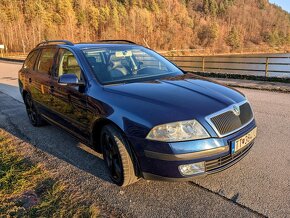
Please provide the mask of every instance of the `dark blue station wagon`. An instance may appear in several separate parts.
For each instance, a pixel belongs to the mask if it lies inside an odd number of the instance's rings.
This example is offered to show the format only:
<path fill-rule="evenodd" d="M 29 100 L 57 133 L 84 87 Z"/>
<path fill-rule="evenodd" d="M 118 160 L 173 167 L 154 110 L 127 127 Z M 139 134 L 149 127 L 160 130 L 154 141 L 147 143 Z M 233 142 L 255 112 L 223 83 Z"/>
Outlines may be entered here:
<path fill-rule="evenodd" d="M 215 173 L 231 166 L 243 158 L 253 146 L 257 131 L 253 113 L 249 102 L 243 94 L 230 88 L 209 81 L 190 73 L 184 72 L 162 56 L 149 49 L 126 40 L 107 40 L 90 43 L 73 44 L 67 40 L 42 42 L 31 51 L 19 73 L 19 87 L 24 100 L 30 122 L 34 126 L 40 126 L 46 123 L 57 125 L 75 136 L 82 142 L 103 154 L 105 162 L 113 182 L 121 186 L 132 184 L 140 178 L 168 180 L 189 180 L 193 177 L 198 175 Z"/>

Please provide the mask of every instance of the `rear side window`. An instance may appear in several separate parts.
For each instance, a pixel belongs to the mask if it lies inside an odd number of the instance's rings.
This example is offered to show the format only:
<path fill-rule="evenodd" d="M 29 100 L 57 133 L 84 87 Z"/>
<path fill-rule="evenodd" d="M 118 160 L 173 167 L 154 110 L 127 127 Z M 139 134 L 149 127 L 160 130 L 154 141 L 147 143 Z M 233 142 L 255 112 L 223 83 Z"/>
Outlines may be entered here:
<path fill-rule="evenodd" d="M 37 50 L 32 52 L 31 52 L 26 59 L 24 63 L 24 69 L 27 69 L 32 70 L 34 67 L 35 62 L 37 58 L 39 50 Z"/>
<path fill-rule="evenodd" d="M 51 68 L 54 61 L 54 57 L 56 52 L 56 49 L 54 48 L 46 48 L 42 50 L 37 66 L 37 71 L 41 73 L 49 73 Z"/>

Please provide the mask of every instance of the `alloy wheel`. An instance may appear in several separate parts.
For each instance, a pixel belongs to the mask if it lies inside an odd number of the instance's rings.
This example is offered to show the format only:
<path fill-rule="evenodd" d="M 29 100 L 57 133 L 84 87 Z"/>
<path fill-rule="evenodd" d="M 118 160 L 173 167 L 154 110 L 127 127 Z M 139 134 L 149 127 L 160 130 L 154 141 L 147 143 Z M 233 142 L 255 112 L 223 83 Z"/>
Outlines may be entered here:
<path fill-rule="evenodd" d="M 122 183 L 123 177 L 123 171 L 122 162 L 118 147 L 116 144 L 114 139 L 109 134 L 105 133 L 104 132 L 103 139 L 103 146 L 104 158 L 107 166 L 110 172 L 111 177 L 114 182 L 118 183 Z"/>
<path fill-rule="evenodd" d="M 37 112 L 32 100 L 33 99 L 29 96 L 31 95 L 27 95 L 25 99 L 25 103 L 27 112 L 30 122 L 34 125 L 38 124 L 37 123 Z"/>

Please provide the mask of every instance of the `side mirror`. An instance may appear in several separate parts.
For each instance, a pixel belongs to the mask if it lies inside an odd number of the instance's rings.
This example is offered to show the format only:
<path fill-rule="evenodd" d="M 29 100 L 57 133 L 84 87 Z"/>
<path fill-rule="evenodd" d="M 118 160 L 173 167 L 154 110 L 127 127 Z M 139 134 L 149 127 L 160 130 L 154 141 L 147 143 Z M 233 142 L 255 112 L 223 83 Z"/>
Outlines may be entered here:
<path fill-rule="evenodd" d="M 74 74 L 65 74 L 61 76 L 60 76 L 58 80 L 58 83 L 62 85 L 80 86 L 83 86 L 84 84 L 84 82 L 80 81 L 76 75 Z"/>

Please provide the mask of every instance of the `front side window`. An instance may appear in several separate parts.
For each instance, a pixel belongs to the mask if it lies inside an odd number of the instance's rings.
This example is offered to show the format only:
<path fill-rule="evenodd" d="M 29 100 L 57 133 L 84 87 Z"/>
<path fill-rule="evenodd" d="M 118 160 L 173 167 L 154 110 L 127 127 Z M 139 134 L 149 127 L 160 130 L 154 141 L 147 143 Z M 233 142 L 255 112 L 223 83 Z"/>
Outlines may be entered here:
<path fill-rule="evenodd" d="M 39 50 L 34 50 L 36 51 L 31 52 L 26 59 L 23 66 L 24 66 L 24 69 L 27 69 L 32 70 L 34 67 L 35 62 L 37 58 Z"/>
<path fill-rule="evenodd" d="M 95 48 L 87 49 L 83 50 L 85 56 L 93 71 L 95 75 L 102 84 L 120 83 L 141 80 L 139 81 L 149 80 L 155 78 L 167 76 L 172 75 L 179 75 L 183 74 L 182 71 L 175 66 L 164 58 L 156 53 L 150 50 L 143 47 L 137 46 L 120 46 L 115 48 L 111 47 L 105 48 Z"/>
<path fill-rule="evenodd" d="M 74 74 L 79 78 L 77 79 L 82 80 L 81 71 L 81 69 L 74 55 L 71 51 L 65 49 L 61 49 L 60 48 L 58 62 L 59 60 L 59 66 L 57 71 L 57 75 L 58 77 L 65 74 Z"/>
<path fill-rule="evenodd" d="M 41 53 L 40 56 L 37 66 L 37 71 L 41 73 L 49 73 L 52 67 L 54 61 L 54 57 L 56 52 L 56 49 L 54 48 L 44 48 Z"/>

